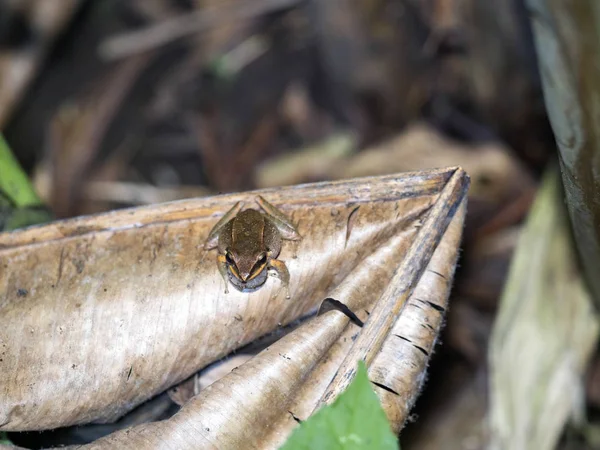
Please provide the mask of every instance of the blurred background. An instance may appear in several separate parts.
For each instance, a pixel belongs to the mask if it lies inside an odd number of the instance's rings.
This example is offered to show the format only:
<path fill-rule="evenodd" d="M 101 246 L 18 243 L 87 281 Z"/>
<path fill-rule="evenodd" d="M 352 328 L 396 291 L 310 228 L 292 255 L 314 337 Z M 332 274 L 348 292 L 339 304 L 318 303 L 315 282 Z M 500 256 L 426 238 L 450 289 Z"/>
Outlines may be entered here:
<path fill-rule="evenodd" d="M 21 0 L 0 1 L 0 130 L 40 196 L 57 219 L 127 207 L 257 188 L 459 165 L 471 175 L 468 216 L 460 264 L 445 327 L 430 368 L 428 382 L 402 435 L 402 449 L 484 449 L 485 429 L 481 424 L 487 408 L 487 355 L 488 341 L 514 248 L 548 162 L 557 159 L 554 138 L 546 116 L 529 16 L 524 0 Z M 588 372 L 584 403 L 592 421 L 600 406 L 600 361 L 596 357 Z M 564 433 L 560 448 L 594 448 L 588 435 L 575 431 Z"/>

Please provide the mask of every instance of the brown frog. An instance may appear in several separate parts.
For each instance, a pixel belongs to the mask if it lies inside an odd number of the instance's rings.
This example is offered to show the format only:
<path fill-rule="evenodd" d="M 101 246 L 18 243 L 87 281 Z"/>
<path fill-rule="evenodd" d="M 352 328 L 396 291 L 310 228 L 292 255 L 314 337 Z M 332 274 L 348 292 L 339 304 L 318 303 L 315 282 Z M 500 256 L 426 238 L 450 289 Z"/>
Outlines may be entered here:
<path fill-rule="evenodd" d="M 282 245 L 282 240 L 298 240 L 302 238 L 290 220 L 278 209 L 269 203 L 263 197 L 258 196 L 256 201 L 264 212 L 252 209 L 241 210 L 244 202 L 237 202 L 219 221 L 210 232 L 204 248 L 208 250 L 218 248 L 217 266 L 225 282 L 225 293 L 228 293 L 228 281 L 232 283 L 237 289 L 243 292 L 254 291 L 260 287 L 266 282 L 268 269 L 273 269 L 276 273 L 286 291 L 286 298 L 290 298 L 289 289 L 289 272 L 284 262 L 276 259 L 280 252 Z"/>

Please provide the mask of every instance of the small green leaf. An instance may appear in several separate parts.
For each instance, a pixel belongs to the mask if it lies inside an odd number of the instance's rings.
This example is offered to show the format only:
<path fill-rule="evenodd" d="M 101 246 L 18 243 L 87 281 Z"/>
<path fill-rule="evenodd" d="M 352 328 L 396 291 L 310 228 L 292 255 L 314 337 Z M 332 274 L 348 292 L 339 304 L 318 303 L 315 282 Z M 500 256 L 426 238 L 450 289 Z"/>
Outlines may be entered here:
<path fill-rule="evenodd" d="M 395 435 L 391 431 L 388 420 L 382 408 L 378 397 L 372 389 L 364 363 L 360 362 L 356 376 L 350 386 L 337 398 L 333 404 L 322 408 L 298 427 L 280 450 L 399 450 L 398 441 Z"/>
<path fill-rule="evenodd" d="M 52 220 L 52 213 L 44 206 L 34 190 L 28 178 L 13 155 L 2 135 L 0 133 L 0 232 L 8 231 L 48 222 Z"/>
<path fill-rule="evenodd" d="M 19 164 L 12 154 L 4 138 L 0 134 L 0 191 L 18 208 L 33 206 L 39 206 L 41 201 L 33 189 L 27 176 L 23 171 Z"/>

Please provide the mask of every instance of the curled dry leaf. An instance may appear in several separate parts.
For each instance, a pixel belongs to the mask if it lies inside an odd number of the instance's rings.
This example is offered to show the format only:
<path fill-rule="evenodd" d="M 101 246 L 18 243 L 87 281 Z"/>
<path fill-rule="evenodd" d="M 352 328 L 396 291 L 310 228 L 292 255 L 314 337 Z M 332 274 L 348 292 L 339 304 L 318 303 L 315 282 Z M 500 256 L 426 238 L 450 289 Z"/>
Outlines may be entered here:
<path fill-rule="evenodd" d="M 94 421 L 110 421 L 231 351 L 323 304 L 321 313 L 191 399 L 172 419 L 120 431 L 88 446 L 96 448 L 156 448 L 159 442 L 174 448 L 270 448 L 281 444 L 299 418 L 306 418 L 318 404 L 343 360 L 354 350 L 353 336 L 361 331 L 357 323 L 366 322 L 362 330 L 382 330 L 380 324 L 367 318 L 367 309 L 375 317 L 386 304 L 394 303 L 393 320 L 385 324 L 380 342 L 369 350 L 370 372 L 395 430 L 400 428 L 416 396 L 441 322 L 451 281 L 465 209 L 464 203 L 468 180 L 461 168 L 265 190 L 259 193 L 286 212 L 296 224 L 303 240 L 285 243 L 281 256 L 291 272 L 291 301 L 273 280 L 249 295 L 233 289 L 226 295 L 212 254 L 204 251 L 201 244 L 216 221 L 237 200 L 252 200 L 257 193 L 236 194 L 167 204 L 66 221 L 0 236 L 0 255 L 4 267 L 0 280 L 6 294 L 0 313 L 6 326 L 0 332 L 4 366 L 9 374 L 0 386 L 6 400 L 0 407 L 0 430 L 40 429 Z"/>
<path fill-rule="evenodd" d="M 345 358 L 360 339 L 359 315 L 366 320 L 363 330 L 369 328 L 368 309 L 374 314 L 381 300 L 407 286 L 406 293 L 412 293 L 402 313 L 383 343 L 383 349 L 374 356 L 370 376 L 394 430 L 400 430 L 424 380 L 424 372 L 440 326 L 447 300 L 465 213 L 465 181 L 464 174 L 459 169 L 448 183 L 427 217 L 426 223 L 415 237 L 414 222 L 390 224 L 396 231 L 333 289 L 321 308 L 319 315 L 284 337 L 225 377 L 211 385 L 190 401 L 173 418 L 157 423 L 143 425 L 111 435 L 87 447 L 96 449 L 122 447 L 149 448 L 166 441 L 174 448 L 247 448 L 278 449 L 296 425 L 311 414 Z M 443 239 L 430 260 L 426 247 L 427 237 L 438 241 L 443 233 Z M 439 217 L 446 208 L 455 209 L 459 212 Z M 415 258 L 428 266 L 424 274 Z M 445 224 L 453 215 L 453 220 L 447 230 Z"/>

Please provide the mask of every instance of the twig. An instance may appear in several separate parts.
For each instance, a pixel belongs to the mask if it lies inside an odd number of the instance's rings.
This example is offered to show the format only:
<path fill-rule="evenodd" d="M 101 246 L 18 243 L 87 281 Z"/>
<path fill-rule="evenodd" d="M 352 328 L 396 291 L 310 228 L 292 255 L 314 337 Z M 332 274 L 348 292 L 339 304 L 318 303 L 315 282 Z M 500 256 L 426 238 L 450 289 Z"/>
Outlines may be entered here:
<path fill-rule="evenodd" d="M 115 182 L 95 181 L 87 184 L 84 188 L 84 197 L 90 200 L 99 201 L 106 201 L 124 204 L 139 205 L 161 203 L 188 198 L 201 197 L 207 196 L 211 194 L 210 190 L 200 187 L 193 186 L 163 187 L 158 187 L 147 184 L 120 182 Z"/>
<path fill-rule="evenodd" d="M 102 57 L 108 60 L 118 59 L 159 47 L 186 36 L 200 32 L 212 27 L 217 27 L 225 23 L 248 19 L 259 16 L 278 10 L 293 7 L 303 0 L 255 0 L 251 2 L 244 2 L 236 1 L 229 5 L 202 10 L 170 19 L 142 30 L 130 32 L 110 37 L 100 44 L 99 51 Z"/>

